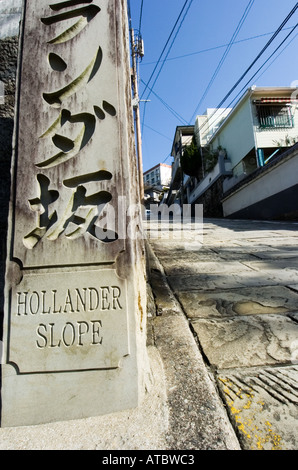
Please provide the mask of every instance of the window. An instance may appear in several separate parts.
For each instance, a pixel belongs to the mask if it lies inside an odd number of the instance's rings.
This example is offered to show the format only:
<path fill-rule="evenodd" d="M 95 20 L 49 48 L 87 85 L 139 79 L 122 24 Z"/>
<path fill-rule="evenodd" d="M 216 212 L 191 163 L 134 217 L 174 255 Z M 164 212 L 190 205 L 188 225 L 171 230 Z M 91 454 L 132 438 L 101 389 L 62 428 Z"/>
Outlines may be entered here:
<path fill-rule="evenodd" d="M 294 122 L 290 106 L 278 105 L 257 105 L 257 111 L 259 122 L 259 128 L 290 128 L 294 127 Z"/>

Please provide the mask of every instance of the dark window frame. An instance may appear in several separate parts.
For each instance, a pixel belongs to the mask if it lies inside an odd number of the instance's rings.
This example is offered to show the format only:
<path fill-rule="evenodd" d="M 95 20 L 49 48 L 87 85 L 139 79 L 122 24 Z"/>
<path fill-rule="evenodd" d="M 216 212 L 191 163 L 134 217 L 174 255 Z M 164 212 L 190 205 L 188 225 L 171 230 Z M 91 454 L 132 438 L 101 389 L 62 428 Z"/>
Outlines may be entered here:
<path fill-rule="evenodd" d="M 256 106 L 259 125 L 259 128 L 264 129 L 273 129 L 294 128 L 294 120 L 292 112 L 291 107 L 283 104 L 258 104 Z"/>

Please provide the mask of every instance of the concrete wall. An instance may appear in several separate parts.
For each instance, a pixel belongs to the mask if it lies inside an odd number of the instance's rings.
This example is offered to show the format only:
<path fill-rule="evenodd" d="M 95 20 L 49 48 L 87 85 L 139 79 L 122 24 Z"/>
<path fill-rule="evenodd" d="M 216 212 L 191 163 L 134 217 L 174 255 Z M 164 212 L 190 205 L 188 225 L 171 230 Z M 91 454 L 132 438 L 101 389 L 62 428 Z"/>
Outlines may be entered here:
<path fill-rule="evenodd" d="M 222 185 L 224 177 L 221 176 L 197 199 L 196 204 L 203 204 L 203 217 L 223 217 L 223 211 L 221 201 L 223 193 L 223 187 Z"/>
<path fill-rule="evenodd" d="M 230 159 L 232 168 L 234 168 L 251 150 L 254 146 L 254 133 L 252 123 L 252 118 L 251 114 L 250 101 L 246 100 L 236 111 L 230 119 L 228 119 L 227 124 L 222 126 L 221 130 L 211 141 L 212 148 L 215 150 L 220 146 L 226 149 L 228 158 Z"/>
<path fill-rule="evenodd" d="M 267 168 L 263 167 L 265 171 L 246 184 L 235 191 L 223 201 L 223 208 L 224 216 L 243 217 L 251 218 L 252 216 L 258 218 L 272 218 L 284 216 L 284 214 L 278 215 L 281 210 L 284 213 L 293 213 L 296 211 L 298 216 L 298 205 L 297 201 L 298 191 L 297 177 L 298 173 L 298 150 L 291 154 L 287 158 L 281 159 L 279 163 Z M 280 209 L 278 206 L 280 205 L 284 206 Z M 282 204 L 278 203 L 282 200 Z"/>

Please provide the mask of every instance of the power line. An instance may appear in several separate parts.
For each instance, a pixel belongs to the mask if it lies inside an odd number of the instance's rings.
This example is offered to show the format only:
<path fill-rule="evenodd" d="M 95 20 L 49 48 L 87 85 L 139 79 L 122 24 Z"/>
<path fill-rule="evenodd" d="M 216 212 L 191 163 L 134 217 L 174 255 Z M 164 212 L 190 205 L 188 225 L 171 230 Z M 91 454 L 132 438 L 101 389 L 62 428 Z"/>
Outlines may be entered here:
<path fill-rule="evenodd" d="M 142 20 L 143 10 L 144 0 L 142 0 L 141 5 L 140 12 L 139 23 L 139 27 L 138 29 L 140 34 L 141 34 L 141 30 Z"/>
<path fill-rule="evenodd" d="M 298 7 L 298 3 L 297 3 L 285 19 L 274 33 L 266 44 L 254 60 L 233 86 L 227 94 L 221 101 L 216 109 L 220 108 L 222 105 L 237 87 L 259 59 L 271 44 L 289 20 L 294 14 Z M 291 34 L 297 26 L 297 23 L 292 29 L 292 30 L 287 37 Z M 283 41 L 274 52 L 270 57 L 276 52 L 284 41 Z M 203 123 L 199 130 L 206 126 L 206 123 Z M 215 112 L 210 116 L 210 120 L 215 113 Z M 267 61 L 260 67 L 262 68 Z"/>
<path fill-rule="evenodd" d="M 222 66 L 229 52 L 245 21 L 248 15 L 250 10 L 253 6 L 254 0 L 250 0 L 247 5 L 243 14 L 238 24 L 236 29 L 233 34 L 227 47 L 222 57 L 217 66 L 215 71 L 212 76 L 199 102 L 190 120 L 191 121 L 192 121 L 206 96 L 212 85 Z"/>
<path fill-rule="evenodd" d="M 257 79 L 259 79 L 271 66 L 284 51 L 296 38 L 298 34 L 298 32 L 291 40 L 279 53 L 274 59 L 262 73 L 263 74 L 259 75 Z M 296 29 L 297 25 L 296 25 L 294 29 Z"/>
<path fill-rule="evenodd" d="M 199 55 L 200 54 L 209 52 L 226 47 L 230 44 L 222 44 L 224 45 L 220 45 L 198 51 L 193 52 L 169 58 L 167 58 L 167 61 L 172 61 L 177 60 L 195 55 Z M 239 40 L 233 42 L 232 44 L 238 44 L 263 37 L 268 36 L 273 34 L 272 30 L 271 32 L 264 33 L 259 35 L 253 36 Z M 148 62 L 142 63 L 142 67 L 156 64 L 158 62 L 156 61 L 152 62 Z M 292 28 L 292 25 L 291 27 L 283 28 L 283 32 Z"/>
<path fill-rule="evenodd" d="M 167 136 L 166 136 L 160 132 L 153 128 L 145 124 L 144 125 L 144 126 L 154 132 L 168 140 L 172 142 L 172 139 Z"/>
<path fill-rule="evenodd" d="M 148 87 L 149 89 L 158 100 L 174 115 L 180 122 L 186 124 L 187 126 L 187 121 L 177 112 L 169 105 L 155 92 L 149 87 Z M 144 85 L 146 83 L 141 79 L 141 81 Z"/>
<path fill-rule="evenodd" d="M 227 108 L 230 108 L 233 104 L 239 97 L 247 87 L 251 81 L 260 71 L 266 64 L 276 53 L 278 50 L 285 42 L 298 26 L 298 24 L 296 24 L 292 29 L 291 31 L 286 37 L 279 45 L 274 51 L 267 59 L 259 68 L 254 74 L 246 83 L 238 93 L 228 105 Z M 291 40 L 282 50 L 273 61 L 269 65 L 258 78 L 259 79 L 265 72 L 275 61 L 282 53 L 294 40 L 298 35 L 298 32 Z M 215 113 L 213 113 L 210 117 L 209 124 L 212 117 L 213 117 Z M 224 113 L 224 109 L 219 116 L 219 117 Z M 204 126 L 204 124 L 200 127 L 200 131 Z"/>
<path fill-rule="evenodd" d="M 250 78 L 243 87 L 237 95 L 233 100 L 232 102 L 236 100 L 238 97 L 249 84 L 252 80 L 260 71 L 270 60 L 282 46 L 287 40 L 290 36 L 295 30 L 298 26 L 298 22 L 292 29 L 289 33 L 277 47 L 274 51 Z M 284 51 L 297 36 L 297 33 L 296 36 L 291 40 L 274 60 L 276 60 L 279 55 Z M 269 65 L 271 66 L 274 61 Z M 231 105 L 227 106 L 230 107 L 230 106 Z"/>
<path fill-rule="evenodd" d="M 171 44 L 165 57 L 163 60 L 162 64 L 158 73 L 151 88 L 152 89 L 153 89 L 165 64 L 167 58 L 176 39 L 178 35 L 184 21 L 193 2 L 193 0 L 190 0 L 190 3 L 184 15 L 176 33 Z M 147 100 L 149 97 L 151 92 L 150 92 L 147 97 Z"/>
<path fill-rule="evenodd" d="M 170 35 L 163 50 L 157 63 L 146 85 L 141 97 L 141 100 L 147 88 L 149 88 L 149 84 L 158 66 L 162 56 L 177 25 L 189 0 L 186 0 L 180 13 L 177 19 Z M 183 17 L 176 33 L 172 42 L 166 55 L 166 58 L 167 58 L 180 30 L 189 10 L 193 0 L 190 0 L 190 3 Z M 158 78 L 164 65 L 166 60 L 167 59 L 165 59 L 162 64 L 153 84 L 147 96 L 147 100 L 152 92 Z M 143 113 L 142 128 L 143 130 L 145 120 L 146 108 L 146 102 L 145 104 Z M 184 122 L 186 122 L 183 118 Z"/>
<path fill-rule="evenodd" d="M 142 98 L 146 91 L 153 77 L 158 66 L 161 61 L 163 55 L 169 43 L 179 21 L 186 7 L 189 0 L 186 0 L 181 10 L 168 38 L 164 47 L 154 68 L 153 72 L 152 72 L 143 92 L 141 98 Z M 194 0 L 191 0 L 191 4 L 192 2 Z"/>
<path fill-rule="evenodd" d="M 173 156 L 170 154 L 163 160 L 163 162 L 161 163 L 165 163 L 168 159 L 169 158 Z"/>

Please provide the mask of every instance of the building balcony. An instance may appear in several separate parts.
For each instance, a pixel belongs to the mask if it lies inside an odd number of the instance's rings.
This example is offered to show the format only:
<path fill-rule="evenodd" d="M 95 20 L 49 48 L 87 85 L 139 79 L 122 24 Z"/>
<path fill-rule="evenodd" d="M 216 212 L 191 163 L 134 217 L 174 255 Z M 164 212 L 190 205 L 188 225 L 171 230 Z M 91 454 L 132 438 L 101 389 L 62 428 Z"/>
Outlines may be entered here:
<path fill-rule="evenodd" d="M 216 180 L 222 176 L 230 176 L 232 173 L 231 163 L 230 160 L 224 158 L 224 155 L 220 155 L 218 161 L 213 170 L 208 173 L 198 184 L 195 188 L 190 194 L 188 203 L 192 204 L 196 202 L 198 198 L 204 194 L 216 181 Z"/>

